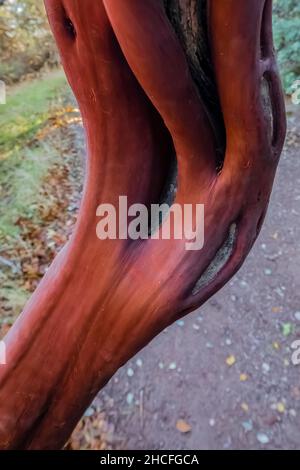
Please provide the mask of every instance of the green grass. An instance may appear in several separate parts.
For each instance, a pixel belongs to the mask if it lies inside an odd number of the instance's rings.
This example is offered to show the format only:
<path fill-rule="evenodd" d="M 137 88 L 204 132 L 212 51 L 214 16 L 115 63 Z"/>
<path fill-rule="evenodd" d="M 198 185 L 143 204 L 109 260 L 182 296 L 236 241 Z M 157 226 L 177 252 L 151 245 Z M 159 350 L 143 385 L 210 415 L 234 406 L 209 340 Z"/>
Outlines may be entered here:
<path fill-rule="evenodd" d="M 38 131 L 44 127 L 55 110 L 63 106 L 63 101 L 68 92 L 68 86 L 62 72 L 54 72 L 38 80 L 21 84 L 8 93 L 7 104 L 0 106 L 0 126 L 1 130 L 0 137 L 0 238 L 18 236 L 18 228 L 15 223 L 16 219 L 20 217 L 34 217 L 40 184 L 57 155 L 48 144 L 42 141 L 33 141 Z"/>
<path fill-rule="evenodd" d="M 66 88 L 66 81 L 62 72 L 49 74 L 49 75 L 39 80 L 28 82 L 18 86 L 10 92 L 8 92 L 7 105 L 0 105 L 0 125 L 1 129 L 0 140 L 0 153 L 8 151 L 14 148 L 20 148 L 27 140 L 31 139 L 34 135 L 45 122 L 50 114 L 50 109 L 55 101 L 62 95 Z"/>

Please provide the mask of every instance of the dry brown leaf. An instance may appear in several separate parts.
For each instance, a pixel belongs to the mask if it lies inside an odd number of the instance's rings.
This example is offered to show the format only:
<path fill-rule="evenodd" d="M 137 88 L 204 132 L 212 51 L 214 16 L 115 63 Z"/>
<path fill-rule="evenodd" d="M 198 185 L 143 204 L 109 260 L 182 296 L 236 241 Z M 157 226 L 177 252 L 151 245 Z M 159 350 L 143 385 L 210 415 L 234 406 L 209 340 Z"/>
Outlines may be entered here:
<path fill-rule="evenodd" d="M 178 431 L 184 434 L 187 433 L 191 432 L 192 428 L 185 420 L 181 419 L 179 419 L 176 424 L 176 427 Z"/>

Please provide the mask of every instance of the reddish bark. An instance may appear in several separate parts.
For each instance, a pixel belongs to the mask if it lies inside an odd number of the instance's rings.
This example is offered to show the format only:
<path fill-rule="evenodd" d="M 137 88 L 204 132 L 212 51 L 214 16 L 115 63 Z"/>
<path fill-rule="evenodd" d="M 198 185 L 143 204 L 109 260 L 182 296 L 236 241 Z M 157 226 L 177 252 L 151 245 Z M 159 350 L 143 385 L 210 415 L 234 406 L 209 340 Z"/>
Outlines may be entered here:
<path fill-rule="evenodd" d="M 8 365 L 0 369 L 0 448 L 52 449 L 61 447 L 89 403 L 114 372 L 165 327 L 200 305 L 224 285 L 242 264 L 257 237 L 263 221 L 285 135 L 284 103 L 273 50 L 271 0 L 223 1 L 185 0 L 45 0 L 49 19 L 60 50 L 65 70 L 80 106 L 87 135 L 88 153 L 86 184 L 78 222 L 71 240 L 58 256 L 18 320 L 6 337 Z M 175 152 L 178 166 L 176 203 L 205 203 L 205 246 L 200 252 L 185 251 L 185 240 L 155 240 L 139 241 L 113 240 L 99 241 L 96 236 L 96 209 L 101 202 L 117 204 L 119 195 L 128 195 L 129 203 L 140 202 L 148 204 L 159 200 Z M 198 65 L 194 49 L 199 38 L 200 53 L 210 54 Z M 204 11 L 205 26 L 196 20 L 198 8 Z M 209 87 L 216 92 L 214 97 L 209 94 Z"/>

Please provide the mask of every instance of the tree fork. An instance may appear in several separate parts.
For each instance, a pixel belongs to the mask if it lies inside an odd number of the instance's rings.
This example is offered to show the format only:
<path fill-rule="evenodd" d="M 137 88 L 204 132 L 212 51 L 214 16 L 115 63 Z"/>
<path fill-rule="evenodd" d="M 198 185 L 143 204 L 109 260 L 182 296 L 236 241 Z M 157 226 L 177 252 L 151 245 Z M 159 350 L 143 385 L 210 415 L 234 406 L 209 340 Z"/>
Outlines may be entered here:
<path fill-rule="evenodd" d="M 202 304 L 229 280 L 242 264 L 257 237 L 264 219 L 285 134 L 284 100 L 276 65 L 272 36 L 272 0 L 250 0 L 246 2 L 202 0 L 45 0 L 49 20 L 61 54 L 63 65 L 80 107 L 86 132 L 88 151 L 85 188 L 77 224 L 70 240 L 55 260 L 21 315 L 4 340 L 7 348 L 7 365 L 0 368 L 0 449 L 54 449 L 62 447 L 88 405 L 117 369 L 168 325 Z M 96 209 L 101 202 L 117 205 L 119 195 L 127 195 L 129 204 L 140 202 L 148 205 L 166 198 L 177 203 L 205 203 L 205 246 L 200 252 L 185 251 L 186 240 L 147 240 L 143 241 L 111 240 L 99 241 L 96 236 Z M 167 186 L 171 179 L 176 191 Z M 174 179 L 174 159 L 176 155 L 176 174 Z"/>

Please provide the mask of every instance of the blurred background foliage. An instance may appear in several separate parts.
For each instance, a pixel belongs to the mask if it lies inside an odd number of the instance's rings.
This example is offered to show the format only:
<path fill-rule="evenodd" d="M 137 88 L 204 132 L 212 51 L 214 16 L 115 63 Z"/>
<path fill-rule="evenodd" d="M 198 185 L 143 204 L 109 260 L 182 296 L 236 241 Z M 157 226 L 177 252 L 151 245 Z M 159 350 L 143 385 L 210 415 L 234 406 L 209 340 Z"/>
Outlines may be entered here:
<path fill-rule="evenodd" d="M 36 73 L 47 64 L 51 66 L 58 65 L 58 57 L 48 24 L 45 12 L 44 5 L 42 0 L 0 0 L 0 51 L 1 55 L 0 68 L 0 79 L 9 85 L 19 81 L 32 73 Z"/>
<path fill-rule="evenodd" d="M 278 53 L 278 58 L 285 88 L 288 95 L 292 92 L 291 87 L 294 82 L 300 77 L 300 30 L 299 26 L 300 22 L 300 0 L 274 0 L 274 34 L 276 46 Z"/>
<path fill-rule="evenodd" d="M 53 66 L 57 65 L 59 60 L 47 21 L 42 0 L 0 0 L 0 51 L 1 55 L 0 72 L 0 78 L 8 84 L 12 84 L 31 73 L 36 73 L 46 64 Z M 291 92 L 291 85 L 300 75 L 299 63 L 300 49 L 300 30 L 299 26 L 300 14 L 300 0 L 274 0 L 274 33 L 280 66 L 286 92 Z"/>
<path fill-rule="evenodd" d="M 64 246 L 76 221 L 82 188 L 83 174 L 84 138 L 80 116 L 70 89 L 59 65 L 59 59 L 45 13 L 43 0 L 0 0 L 0 77 L 7 85 L 7 104 L 0 107 L 0 339 L 5 335 L 45 273 L 54 256 Z M 293 115 L 290 119 L 291 128 L 287 143 L 289 152 L 285 169 L 285 181 L 278 187 L 280 203 L 274 212 L 275 224 L 280 218 L 288 231 L 286 244 L 281 232 L 269 225 L 264 241 L 263 269 L 249 265 L 249 279 L 259 276 L 257 285 L 264 285 L 268 291 L 255 292 L 255 308 L 261 303 L 262 307 L 250 312 L 251 298 L 242 303 L 248 285 L 242 277 L 229 301 L 225 296 L 210 305 L 214 320 L 206 325 L 205 336 L 197 338 L 197 347 L 201 352 L 215 347 L 205 339 L 211 334 L 216 345 L 226 344 L 232 332 L 236 344 L 232 346 L 239 352 L 237 368 L 248 355 L 237 349 L 237 345 L 248 351 L 250 346 L 256 353 L 256 358 L 267 356 L 269 364 L 264 362 L 262 368 L 269 367 L 279 388 L 270 395 L 270 400 L 277 393 L 279 398 L 287 393 L 282 376 L 283 358 L 286 362 L 286 345 L 282 348 L 278 341 L 278 330 L 282 327 L 285 337 L 294 324 L 287 322 L 286 312 L 290 309 L 283 281 L 290 288 L 293 277 L 285 279 L 282 274 L 286 265 L 278 270 L 276 260 L 280 255 L 290 265 L 291 277 L 295 265 L 298 239 L 291 223 L 296 213 L 296 204 L 291 187 L 297 188 L 296 158 L 299 152 L 300 139 Z M 88 409 L 67 446 L 72 449 L 108 449 L 127 441 L 128 434 L 145 435 L 141 430 L 141 418 L 144 426 L 144 389 L 156 392 L 152 416 L 151 425 L 160 442 L 172 434 L 170 426 L 175 414 L 182 417 L 182 407 L 166 410 L 157 390 L 167 386 L 163 375 L 159 375 L 159 386 L 155 388 L 153 377 L 158 377 L 155 361 L 159 363 L 160 373 L 165 374 L 182 361 L 181 340 L 176 336 L 162 342 L 155 355 L 144 356 L 150 371 L 140 376 L 136 371 L 128 385 L 128 372 L 120 376 L 119 397 L 116 381 L 106 394 L 104 403 L 99 401 Z M 250 414 L 242 424 L 248 436 L 249 429 L 271 420 L 280 435 L 280 442 L 288 435 L 294 443 L 297 429 L 291 420 L 295 405 L 290 403 L 288 413 L 277 418 L 267 400 L 260 398 L 269 385 L 265 375 L 257 373 L 260 366 L 257 361 L 249 375 L 249 387 L 239 396 L 235 375 L 225 377 L 233 392 L 219 413 L 219 428 L 214 409 L 212 423 L 221 439 L 226 438 L 225 446 L 230 445 L 234 431 L 238 437 L 238 442 L 242 443 L 240 418 L 242 411 Z M 291 86 L 300 76 L 300 0 L 274 0 L 274 32 L 279 61 L 286 92 L 291 93 Z M 176 371 L 174 389 L 194 377 L 194 390 L 205 391 L 200 381 L 211 368 L 211 353 L 204 359 L 200 375 L 187 366 L 184 372 Z M 209 416 L 208 395 L 203 392 L 199 399 L 206 406 L 196 407 L 202 413 L 201 426 Z M 190 327 L 187 338 L 192 350 L 196 350 L 194 337 L 200 327 L 196 322 Z M 272 305 L 272 318 L 268 317 L 269 302 L 267 292 L 273 292 L 277 303 Z M 251 314 L 252 330 L 244 319 L 244 314 Z M 160 358 L 172 359 L 170 366 L 166 368 Z M 294 374 L 293 384 L 299 382 L 296 368 L 291 368 Z M 222 421 L 231 429 L 225 437 Z M 168 352 L 170 343 L 178 344 L 172 353 Z M 296 308 L 297 296 L 293 294 L 291 301 Z M 215 392 L 211 404 L 220 400 Z M 217 380 L 221 385 L 224 377 L 216 375 Z M 233 408 L 236 421 L 228 420 L 227 416 L 233 416 Z M 300 390 L 295 388 L 295 397 L 300 397 Z M 136 409 L 137 425 L 132 417 Z M 287 422 L 293 427 L 279 427 Z M 254 330 L 259 325 L 259 338 Z M 244 397 L 240 413 L 236 413 Z M 270 350 L 271 342 L 274 348 L 274 356 Z M 241 374 L 240 383 L 244 381 L 245 374 Z M 217 358 L 222 354 L 215 348 Z M 215 365 L 210 380 L 217 370 Z M 207 435 L 212 433 L 211 423 Z M 183 330 L 183 320 L 178 330 Z M 233 312 L 230 320 L 227 312 Z M 224 331 L 225 337 L 216 331 Z"/>

